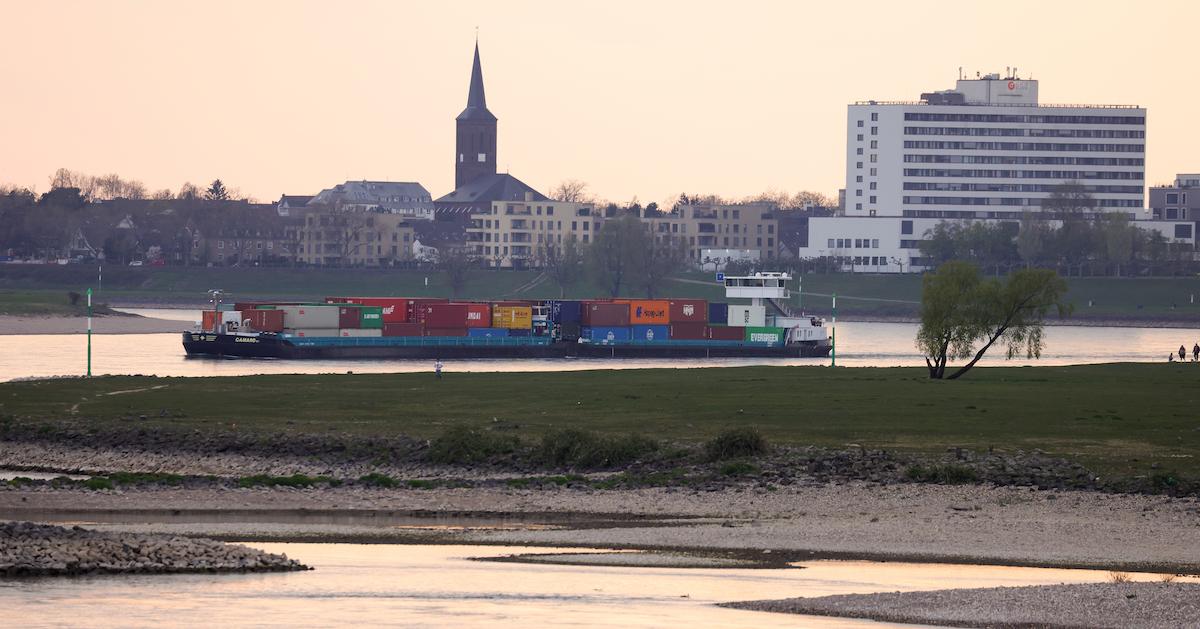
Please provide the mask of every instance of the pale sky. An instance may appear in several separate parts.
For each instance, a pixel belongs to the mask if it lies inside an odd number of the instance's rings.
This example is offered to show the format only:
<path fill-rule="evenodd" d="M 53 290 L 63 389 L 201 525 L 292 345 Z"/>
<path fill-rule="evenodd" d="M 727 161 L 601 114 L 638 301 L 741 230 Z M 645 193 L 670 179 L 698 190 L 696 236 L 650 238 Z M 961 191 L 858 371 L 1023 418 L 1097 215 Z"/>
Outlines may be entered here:
<path fill-rule="evenodd" d="M 454 118 L 465 105 L 476 26 L 479 34 L 489 109 L 499 118 L 499 166 L 544 192 L 566 178 L 584 180 L 595 195 L 614 200 L 668 201 L 683 191 L 740 197 L 771 189 L 835 193 L 844 183 L 846 105 L 856 100 L 916 100 L 921 92 L 952 88 L 960 66 L 967 72 L 1003 72 L 1008 65 L 1039 82 L 1042 103 L 1137 104 L 1148 108 L 1147 183 L 1168 183 L 1176 172 L 1200 172 L 1200 50 L 1196 38 L 1200 2 L 996 2 L 647 2 L 283 2 L 40 1 L 0 0 L 0 183 L 27 185 L 45 192 L 54 169 L 65 167 L 97 175 L 113 172 L 142 181 L 152 190 L 220 179 L 264 202 L 289 194 L 309 194 L 347 179 L 418 180 L 436 197 L 449 192 L 453 183 Z"/>

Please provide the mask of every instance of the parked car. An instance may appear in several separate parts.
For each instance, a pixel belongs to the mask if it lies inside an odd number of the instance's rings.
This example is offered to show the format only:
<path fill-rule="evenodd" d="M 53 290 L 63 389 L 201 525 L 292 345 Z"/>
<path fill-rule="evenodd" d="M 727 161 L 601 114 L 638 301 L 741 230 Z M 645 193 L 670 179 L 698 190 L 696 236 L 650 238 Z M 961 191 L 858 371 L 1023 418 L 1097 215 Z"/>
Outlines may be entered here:
<path fill-rule="evenodd" d="M 134 260 L 129 263 L 129 266 L 142 266 L 144 265 L 143 261 L 139 260 Z"/>

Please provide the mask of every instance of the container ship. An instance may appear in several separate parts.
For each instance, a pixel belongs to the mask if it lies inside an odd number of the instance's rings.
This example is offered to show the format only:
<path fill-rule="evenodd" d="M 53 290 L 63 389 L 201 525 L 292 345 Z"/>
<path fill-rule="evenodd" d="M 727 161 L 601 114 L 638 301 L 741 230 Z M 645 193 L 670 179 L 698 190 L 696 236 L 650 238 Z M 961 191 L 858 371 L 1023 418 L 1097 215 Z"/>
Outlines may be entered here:
<path fill-rule="evenodd" d="M 595 299 L 591 300 L 481 301 L 395 297 L 326 297 L 323 302 L 261 302 L 215 303 L 213 309 L 204 311 L 199 330 L 183 332 L 183 344 L 188 356 L 249 357 L 292 359 L 451 359 L 455 358 L 662 357 L 697 358 L 724 357 L 820 357 L 828 355 L 832 347 L 822 318 L 793 312 L 787 307 L 789 274 L 758 273 L 747 276 L 717 277 L 724 285 L 727 299 L 742 299 L 748 303 L 711 303 L 703 299 Z"/>

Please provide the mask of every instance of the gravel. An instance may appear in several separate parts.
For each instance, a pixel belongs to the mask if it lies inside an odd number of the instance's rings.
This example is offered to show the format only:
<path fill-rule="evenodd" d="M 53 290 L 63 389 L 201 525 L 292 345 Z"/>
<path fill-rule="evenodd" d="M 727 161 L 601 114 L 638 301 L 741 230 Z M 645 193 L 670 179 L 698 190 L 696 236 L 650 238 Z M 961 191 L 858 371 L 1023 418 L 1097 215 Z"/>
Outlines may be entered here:
<path fill-rule="evenodd" d="M 271 554 L 239 545 L 227 544 L 211 540 L 170 536 L 96 532 L 77 527 L 70 528 L 21 522 L 0 523 L 0 575 L 7 577 L 52 576 L 111 573 L 123 574 L 146 573 L 253 572 L 306 570 L 306 566 L 283 555 Z"/>
<path fill-rule="evenodd" d="M 931 624 L 967 627 L 1011 627 L 1149 629 L 1200 626 L 1200 583 L 1134 583 L 1100 583 L 1001 588 L 969 589 L 846 595 L 723 604 L 727 607 L 754 610 L 858 618 L 890 622 Z"/>

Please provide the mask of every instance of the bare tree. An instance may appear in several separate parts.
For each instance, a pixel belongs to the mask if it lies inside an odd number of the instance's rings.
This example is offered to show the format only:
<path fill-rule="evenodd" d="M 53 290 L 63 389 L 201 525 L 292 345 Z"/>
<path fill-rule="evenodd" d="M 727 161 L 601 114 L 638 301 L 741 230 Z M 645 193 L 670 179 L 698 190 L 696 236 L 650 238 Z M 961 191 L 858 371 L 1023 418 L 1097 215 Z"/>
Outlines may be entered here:
<path fill-rule="evenodd" d="M 587 183 L 582 181 L 573 179 L 568 179 L 563 181 L 550 192 L 550 198 L 556 201 L 578 203 L 586 203 L 594 201 L 591 194 L 587 193 Z"/>
<path fill-rule="evenodd" d="M 448 244 L 438 250 L 438 257 L 437 268 L 444 273 L 451 289 L 452 297 L 458 297 L 464 290 L 477 263 L 473 254 L 465 248 L 452 246 Z"/>
<path fill-rule="evenodd" d="M 607 290 L 611 297 L 618 297 L 622 288 L 628 285 L 636 276 L 636 267 L 637 261 L 634 252 L 649 246 L 649 235 L 640 218 L 632 213 L 626 213 L 614 219 L 606 220 L 599 232 L 594 233 L 594 239 L 587 251 L 587 267 L 590 274 Z"/>
<path fill-rule="evenodd" d="M 645 244 L 641 247 L 631 252 L 636 262 L 637 282 L 644 290 L 647 298 L 653 298 L 658 294 L 667 278 L 683 269 L 687 261 L 687 249 L 683 240 L 668 233 L 654 235 L 648 233 Z"/>
<path fill-rule="evenodd" d="M 75 188 L 79 190 L 82 197 L 88 200 L 92 200 L 96 192 L 96 181 L 94 177 L 79 172 L 64 168 L 59 168 L 51 178 L 51 189 L 68 188 Z"/>
<path fill-rule="evenodd" d="M 557 284 L 560 292 L 559 297 L 565 297 L 567 289 L 577 284 L 584 274 L 584 250 L 572 234 L 561 247 L 552 243 L 548 243 L 539 250 L 539 261 L 542 268 Z"/>
<path fill-rule="evenodd" d="M 203 194 L 202 190 L 196 185 L 190 182 L 185 182 L 180 188 L 176 196 L 177 199 L 184 200 L 194 200 L 202 198 Z"/>

